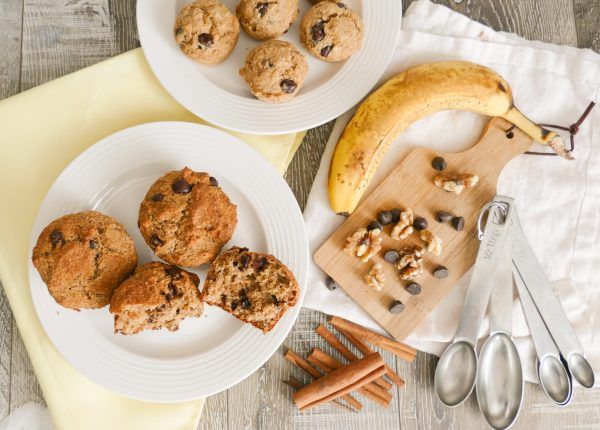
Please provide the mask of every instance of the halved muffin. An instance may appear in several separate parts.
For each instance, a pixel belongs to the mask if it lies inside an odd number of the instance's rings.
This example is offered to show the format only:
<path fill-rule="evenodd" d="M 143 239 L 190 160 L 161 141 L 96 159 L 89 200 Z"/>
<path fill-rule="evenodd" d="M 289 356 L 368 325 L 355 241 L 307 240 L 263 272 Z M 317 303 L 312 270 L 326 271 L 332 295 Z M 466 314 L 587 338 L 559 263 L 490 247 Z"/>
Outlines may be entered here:
<path fill-rule="evenodd" d="M 114 333 L 135 334 L 147 329 L 154 330 L 165 328 L 171 331 L 177 331 L 180 321 L 187 317 L 199 317 L 203 311 L 203 306 L 198 288 L 199 280 L 197 276 L 178 267 L 165 264 L 161 262 L 151 262 L 137 267 L 133 275 L 119 286 L 112 297 L 109 310 L 114 314 Z"/>
<path fill-rule="evenodd" d="M 299 287 L 293 274 L 285 265 L 272 255 L 251 252 L 246 248 L 233 247 L 219 256 L 212 264 L 203 288 L 201 299 L 208 304 L 218 306 L 244 322 L 250 323 L 264 332 L 269 332 L 281 318 L 288 308 L 294 306 L 297 302 L 299 294 Z"/>

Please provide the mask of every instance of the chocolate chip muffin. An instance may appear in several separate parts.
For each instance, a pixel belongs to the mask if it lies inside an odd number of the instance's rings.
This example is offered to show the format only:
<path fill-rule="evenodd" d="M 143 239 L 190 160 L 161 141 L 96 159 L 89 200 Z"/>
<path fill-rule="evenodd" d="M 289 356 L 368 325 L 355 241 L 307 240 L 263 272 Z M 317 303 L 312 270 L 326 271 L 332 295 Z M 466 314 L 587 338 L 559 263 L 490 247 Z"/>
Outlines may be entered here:
<path fill-rule="evenodd" d="M 199 317 L 203 311 L 203 306 L 198 288 L 199 278 L 194 274 L 177 267 L 158 262 L 151 262 L 136 268 L 134 274 L 119 286 L 112 297 L 109 310 L 114 316 L 114 333 L 135 334 L 145 330 L 154 330 L 165 328 L 170 331 L 176 331 L 179 327 L 179 322 L 187 317 Z"/>
<path fill-rule="evenodd" d="M 247 248 L 234 247 L 225 252 L 214 261 L 210 269 L 202 291 L 202 300 L 208 304 L 218 306 L 242 321 L 249 323 L 266 333 L 270 331 L 282 317 L 286 310 L 296 304 L 299 296 L 299 288 L 297 282 L 292 273 L 287 267 L 272 255 L 249 252 Z"/>
<path fill-rule="evenodd" d="M 41 233 L 33 250 L 32 260 L 42 279 L 46 284 L 50 293 L 58 304 L 72 309 L 93 308 L 100 308 L 108 304 L 114 291 L 134 269 L 138 261 L 133 240 L 122 225 L 114 219 L 99 212 L 87 211 L 63 216 L 50 223 Z"/>
<path fill-rule="evenodd" d="M 237 208 L 220 188 L 216 179 L 207 173 L 193 171 L 186 167 L 182 170 L 168 172 L 156 181 L 150 188 L 140 206 L 138 224 L 143 237 L 158 257 L 171 264 L 186 267 L 198 266 L 211 261 L 215 258 L 224 244 L 229 241 L 237 224 Z"/>
<path fill-rule="evenodd" d="M 213 65 L 223 62 L 231 53 L 236 46 L 239 36 L 239 23 L 236 17 L 220 2 L 216 0 L 197 0 L 182 9 L 174 25 L 175 39 L 182 51 L 190 58 L 202 64 Z"/>
<path fill-rule="evenodd" d="M 318 59 L 329 62 L 338 62 L 346 59 L 359 50 L 362 43 L 362 22 L 358 14 L 347 7 L 343 2 L 321 1 L 313 6 L 303 17 L 300 26 L 300 38 L 302 43 L 309 52 Z"/>
<path fill-rule="evenodd" d="M 291 99 L 298 93 L 308 72 L 308 65 L 304 56 L 290 43 L 278 40 L 271 40 L 256 47 L 249 52 L 244 65 L 240 70 L 240 74 L 247 83 L 253 95 L 262 101 L 278 103 Z"/>
<path fill-rule="evenodd" d="M 293 22 L 297 19 L 298 13 L 298 0 L 279 0 L 275 1 L 257 0 L 241 0 L 236 9 L 237 16 L 241 25 L 245 32 L 251 37 L 258 40 L 267 40 L 276 38 L 286 32 Z"/>

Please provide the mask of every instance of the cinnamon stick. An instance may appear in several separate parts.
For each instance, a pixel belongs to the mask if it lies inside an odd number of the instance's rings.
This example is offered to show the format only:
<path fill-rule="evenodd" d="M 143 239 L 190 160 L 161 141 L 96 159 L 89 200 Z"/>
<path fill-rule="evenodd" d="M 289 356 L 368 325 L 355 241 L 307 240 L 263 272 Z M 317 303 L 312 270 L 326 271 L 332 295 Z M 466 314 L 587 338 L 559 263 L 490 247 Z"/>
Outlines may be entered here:
<path fill-rule="evenodd" d="M 314 348 L 307 358 L 308 361 L 315 366 L 329 373 L 345 365 L 319 348 Z M 387 407 L 392 399 L 392 394 L 374 383 L 370 383 L 358 390 L 358 391 L 367 397 Z"/>
<path fill-rule="evenodd" d="M 331 332 L 323 325 L 319 325 L 315 331 L 328 343 L 335 349 L 345 358 L 350 362 L 360 359 L 351 351 Z M 391 389 L 392 385 L 388 382 L 381 378 L 374 381 L 375 384 L 386 390 Z"/>
<path fill-rule="evenodd" d="M 295 389 L 299 389 L 303 387 L 304 386 L 301 382 L 294 378 L 291 377 L 287 380 L 283 380 L 282 382 L 287 385 Z M 357 410 L 345 405 L 337 400 L 332 400 L 332 402 L 331 403 L 338 407 L 342 408 L 351 412 L 357 412 Z"/>
<path fill-rule="evenodd" d="M 385 371 L 381 357 L 376 353 L 352 363 L 346 365 L 317 380 L 297 391 L 293 395 L 293 399 L 300 411 L 303 411 L 330 401 L 350 392 L 360 388 L 377 378 L 383 375 Z"/>
<path fill-rule="evenodd" d="M 337 328 L 364 356 L 371 354 L 375 351 L 364 341 L 353 334 L 345 330 Z M 385 366 L 386 370 L 386 376 L 399 387 L 404 385 L 405 381 L 386 364 Z"/>
<path fill-rule="evenodd" d="M 409 346 L 382 335 L 352 322 L 336 316 L 332 316 L 330 320 L 331 324 L 338 329 L 345 330 L 352 333 L 358 337 L 390 352 L 407 361 L 413 361 L 416 356 L 416 350 Z"/>
<path fill-rule="evenodd" d="M 300 356 L 290 349 L 289 348 L 284 356 L 284 358 L 293 364 L 299 367 L 311 376 L 316 379 L 322 378 L 322 374 L 315 368 Z M 361 410 L 363 406 L 360 402 L 350 395 L 345 393 L 342 398 L 357 410 Z"/>

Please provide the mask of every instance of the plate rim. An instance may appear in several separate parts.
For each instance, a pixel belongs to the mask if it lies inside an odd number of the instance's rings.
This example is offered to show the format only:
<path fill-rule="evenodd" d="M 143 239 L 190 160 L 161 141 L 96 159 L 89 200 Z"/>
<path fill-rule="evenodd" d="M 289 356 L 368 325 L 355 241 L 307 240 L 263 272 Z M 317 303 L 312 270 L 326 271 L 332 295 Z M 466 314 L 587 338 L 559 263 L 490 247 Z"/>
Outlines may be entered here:
<path fill-rule="evenodd" d="M 46 193 L 38 208 L 31 229 L 28 250 L 28 272 L 29 292 L 39 322 L 51 343 L 63 358 L 82 375 L 99 385 L 113 392 L 135 400 L 158 403 L 174 403 L 195 400 L 222 392 L 238 384 L 253 374 L 277 352 L 290 333 L 299 315 L 308 287 L 308 273 L 310 258 L 308 236 L 301 209 L 291 189 L 279 171 L 258 151 L 237 137 L 220 129 L 206 125 L 184 121 L 151 121 L 125 128 L 103 137 L 82 151 L 61 170 Z M 136 389 L 129 387 L 124 390 L 110 381 L 102 378 L 102 373 L 88 372 L 86 367 L 80 365 L 80 359 L 74 359 L 69 351 L 61 342 L 54 340 L 61 335 L 47 328 L 46 321 L 41 316 L 40 307 L 44 305 L 35 292 L 39 282 L 45 286 L 31 260 L 32 250 L 36 243 L 39 232 L 51 221 L 43 217 L 49 198 L 57 183 L 68 174 L 68 170 L 75 168 L 83 157 L 98 151 L 125 133 L 154 128 L 155 127 L 180 127 L 196 130 L 200 133 L 208 132 L 222 137 L 232 144 L 241 146 L 256 156 L 256 160 L 279 178 L 281 185 L 285 185 L 286 193 L 295 203 L 294 207 L 288 207 L 288 211 L 296 212 L 295 226 L 300 228 L 296 231 L 301 246 L 290 255 L 297 253 L 299 266 L 294 273 L 300 290 L 298 302 L 283 315 L 290 320 L 279 335 L 279 337 L 261 358 L 248 367 L 235 378 L 217 389 L 200 393 L 196 392 L 190 395 L 188 390 L 181 395 L 175 395 L 171 398 L 164 398 L 164 393 L 136 394 Z M 193 362 L 195 358 L 185 358 L 182 362 Z M 107 311 L 107 306 L 93 311 Z M 244 324 L 241 329 L 248 328 Z M 161 398 L 152 397 L 157 395 Z"/>
<path fill-rule="evenodd" d="M 336 118 L 350 110 L 372 91 L 386 71 L 395 53 L 401 34 L 401 24 L 403 16 L 402 2 L 398 0 L 378 0 L 376 7 L 368 0 L 361 0 L 363 5 L 368 5 L 378 9 L 383 4 L 391 10 L 397 10 L 397 19 L 394 34 L 381 34 L 380 42 L 383 38 L 390 48 L 377 58 L 377 68 L 375 73 L 371 73 L 366 80 L 368 83 L 363 91 L 354 93 L 351 99 L 327 113 L 311 120 L 303 120 L 306 116 L 306 109 L 297 109 L 293 114 L 295 121 L 295 125 L 291 126 L 272 125 L 267 128 L 260 126 L 267 120 L 272 121 L 272 107 L 279 105 L 260 102 L 254 106 L 262 107 L 246 113 L 247 117 L 258 118 L 251 124 L 241 125 L 235 122 L 229 122 L 218 115 L 211 114 L 210 109 L 198 110 L 197 106 L 187 102 L 182 92 L 176 90 L 164 74 L 158 71 L 158 63 L 154 59 L 155 54 L 147 46 L 148 38 L 146 34 L 152 30 L 142 18 L 144 7 L 149 7 L 150 1 L 137 0 L 136 9 L 136 22 L 138 30 L 140 45 L 145 58 L 153 74 L 165 90 L 180 104 L 196 116 L 220 127 L 239 132 L 254 134 L 272 135 L 292 133 L 303 131 L 316 127 Z M 317 99 L 311 107 L 318 111 L 322 106 L 322 100 Z M 207 79 L 201 81 L 208 87 L 217 86 Z M 358 76 L 353 82 L 365 80 Z M 340 63 L 345 66 L 352 58 Z M 352 89 L 355 85 L 349 85 L 346 87 Z M 268 110 L 265 114 L 261 108 Z M 373 66 L 368 68 L 373 71 Z M 363 46 L 361 52 L 365 51 Z"/>

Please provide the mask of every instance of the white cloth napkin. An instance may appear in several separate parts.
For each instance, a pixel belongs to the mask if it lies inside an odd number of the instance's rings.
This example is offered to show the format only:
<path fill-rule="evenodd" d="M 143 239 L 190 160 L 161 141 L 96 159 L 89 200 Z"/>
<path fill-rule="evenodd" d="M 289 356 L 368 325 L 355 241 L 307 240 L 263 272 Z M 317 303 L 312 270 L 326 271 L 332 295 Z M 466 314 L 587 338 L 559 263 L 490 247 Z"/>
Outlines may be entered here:
<path fill-rule="evenodd" d="M 597 309 L 600 305 L 600 279 L 593 269 L 600 267 L 600 106 L 587 119 L 576 138 L 575 161 L 569 162 L 558 157 L 520 156 L 510 162 L 502 172 L 498 185 L 498 192 L 515 198 L 524 230 L 575 328 L 596 373 L 600 374 L 600 340 L 594 337 L 600 326 Z M 396 52 L 382 81 L 407 68 L 425 62 L 458 59 L 481 63 L 496 70 L 508 80 L 515 95 L 515 104 L 534 121 L 568 126 L 577 120 L 590 101 L 597 100 L 600 89 L 600 56 L 591 51 L 531 41 L 509 34 L 497 32 L 443 6 L 433 4 L 428 0 L 420 0 L 409 6 L 402 23 L 402 32 Z M 471 113 L 447 111 L 432 115 L 417 122 L 402 134 L 387 153 L 371 185 L 371 191 L 415 145 L 446 151 L 461 151 L 473 145 L 488 119 Z M 349 117 L 350 112 L 337 120 L 324 154 L 304 212 L 312 254 L 344 220 L 331 211 L 327 198 L 327 174 L 333 149 Z M 456 330 L 470 274 L 469 272 L 405 341 L 421 350 L 439 355 Z M 341 290 L 329 291 L 324 285 L 324 275 L 313 262 L 304 306 L 347 318 L 369 327 L 382 330 L 366 313 Z M 535 380 L 533 346 L 520 304 L 514 300 L 514 331 L 528 380 Z M 487 336 L 488 320 L 481 327 L 480 336 Z"/>

